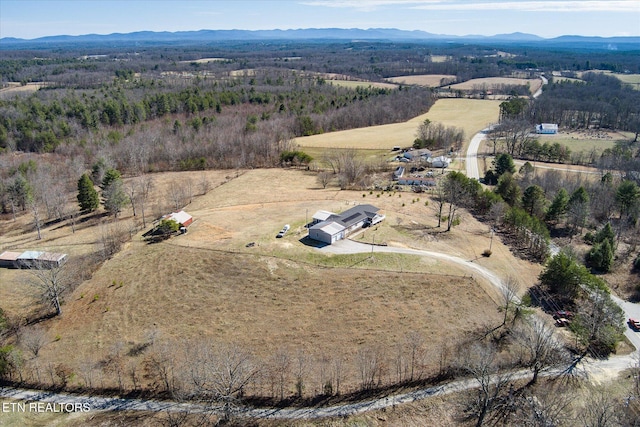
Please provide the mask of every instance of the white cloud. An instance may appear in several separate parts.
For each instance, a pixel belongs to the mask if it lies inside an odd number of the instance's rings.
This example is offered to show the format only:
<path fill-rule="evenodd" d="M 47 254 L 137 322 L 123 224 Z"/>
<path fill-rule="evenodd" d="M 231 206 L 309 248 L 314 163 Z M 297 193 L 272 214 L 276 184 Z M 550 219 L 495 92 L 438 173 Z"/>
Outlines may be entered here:
<path fill-rule="evenodd" d="M 464 11 L 493 10 L 513 10 L 535 12 L 629 12 L 640 13 L 640 2 L 635 0 L 541 0 L 519 1 L 515 0 L 473 1 L 449 0 L 307 0 L 300 3 L 311 6 L 319 6 L 337 8 L 350 8 L 362 10 L 374 10 L 386 6 L 406 6 L 414 9 L 433 10 L 453 10 Z"/>
<path fill-rule="evenodd" d="M 551 0 L 535 0 L 533 1 L 501 1 L 464 3 L 460 2 L 443 2 L 424 4 L 420 5 L 416 4 L 413 8 L 428 10 L 514 10 L 532 12 L 633 12 L 640 13 L 640 4 L 635 0 L 583 0 L 579 1 Z"/>
<path fill-rule="evenodd" d="M 375 10 L 381 7 L 388 6 L 398 6 L 402 5 L 417 6 L 433 3 L 435 4 L 442 3 L 442 0 L 425 0 L 421 1 L 413 0 L 308 0 L 306 1 L 300 1 L 301 4 L 309 6 L 319 6 L 335 8 L 350 8 L 362 10 Z"/>

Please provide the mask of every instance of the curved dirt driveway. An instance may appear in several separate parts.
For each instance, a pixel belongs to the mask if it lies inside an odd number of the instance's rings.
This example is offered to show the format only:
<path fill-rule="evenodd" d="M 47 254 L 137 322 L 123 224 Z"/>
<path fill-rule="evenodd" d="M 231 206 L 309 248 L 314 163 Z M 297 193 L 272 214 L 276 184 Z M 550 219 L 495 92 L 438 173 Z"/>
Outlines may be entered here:
<path fill-rule="evenodd" d="M 501 279 L 488 269 L 473 262 L 458 257 L 437 252 L 388 246 L 378 246 L 357 242 L 350 240 L 343 240 L 319 249 L 321 251 L 338 254 L 343 254 L 385 252 L 409 254 L 427 256 L 448 261 L 467 268 L 473 274 L 477 274 L 485 278 L 495 287 L 500 291 L 504 290 L 504 285 Z M 640 319 L 640 304 L 625 301 L 614 295 L 611 295 L 614 302 L 624 311 L 626 319 L 630 318 Z M 636 332 L 632 330 L 626 325 L 625 335 L 636 348 L 636 353 L 640 358 L 640 332 Z M 554 245 L 551 248 L 553 254 L 559 252 L 559 248 Z"/>
<path fill-rule="evenodd" d="M 486 279 L 501 292 L 504 287 L 504 285 L 499 277 L 486 268 L 472 262 L 456 256 L 430 251 L 388 246 L 380 246 L 357 242 L 350 240 L 342 240 L 331 245 L 326 246 L 319 249 L 322 252 L 338 254 L 373 253 L 379 252 L 395 253 L 425 256 L 443 260 L 457 264 L 469 270 L 473 274 L 479 275 Z"/>

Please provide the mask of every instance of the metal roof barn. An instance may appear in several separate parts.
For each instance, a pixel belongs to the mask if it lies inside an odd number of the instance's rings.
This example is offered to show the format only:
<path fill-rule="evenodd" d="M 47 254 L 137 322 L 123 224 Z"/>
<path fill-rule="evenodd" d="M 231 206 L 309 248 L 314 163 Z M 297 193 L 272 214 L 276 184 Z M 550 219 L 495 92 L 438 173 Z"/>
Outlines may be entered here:
<path fill-rule="evenodd" d="M 182 224 L 182 226 L 187 227 L 193 222 L 193 217 L 184 211 L 182 209 L 181 211 L 175 212 L 170 214 L 163 217 L 165 219 L 170 219 L 174 220 L 180 224 Z"/>
<path fill-rule="evenodd" d="M 46 252 L 39 256 L 37 260 L 43 267 L 51 268 L 58 267 L 62 265 L 66 262 L 67 258 L 67 254 L 55 253 Z"/>
<path fill-rule="evenodd" d="M 17 268 L 18 264 L 17 262 L 18 258 L 21 254 L 21 252 L 6 251 L 0 254 L 0 267 L 11 268 Z"/>
<path fill-rule="evenodd" d="M 68 258 L 67 254 L 47 252 L 43 251 L 28 250 L 23 252 L 16 252 L 6 251 L 0 254 L 0 267 L 17 268 L 28 268 L 49 269 L 61 266 L 66 262 Z"/>

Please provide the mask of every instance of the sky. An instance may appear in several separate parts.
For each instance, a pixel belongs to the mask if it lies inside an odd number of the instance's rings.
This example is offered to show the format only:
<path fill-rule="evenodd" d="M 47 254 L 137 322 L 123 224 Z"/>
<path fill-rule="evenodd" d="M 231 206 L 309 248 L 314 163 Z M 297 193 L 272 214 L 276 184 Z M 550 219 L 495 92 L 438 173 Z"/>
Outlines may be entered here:
<path fill-rule="evenodd" d="M 13 37 L 31 39 L 45 36 L 124 33 L 144 30 L 155 31 L 227 30 L 231 29 L 254 30 L 316 28 L 396 28 L 406 30 L 420 30 L 435 34 L 458 35 L 490 35 L 522 32 L 549 38 L 565 35 L 600 36 L 640 36 L 640 0 L 278 0 L 64 0 L 0 0 L 0 37 Z"/>

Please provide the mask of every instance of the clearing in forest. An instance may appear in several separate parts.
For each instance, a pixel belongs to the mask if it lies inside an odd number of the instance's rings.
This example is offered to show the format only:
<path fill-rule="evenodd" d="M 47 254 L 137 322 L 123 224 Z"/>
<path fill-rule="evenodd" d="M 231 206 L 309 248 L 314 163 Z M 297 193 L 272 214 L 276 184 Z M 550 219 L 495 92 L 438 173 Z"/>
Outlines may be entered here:
<path fill-rule="evenodd" d="M 541 87 L 542 83 L 540 79 L 528 79 L 504 77 L 490 77 L 488 78 L 481 78 L 469 80 L 468 81 L 451 85 L 451 90 L 461 90 L 465 91 L 482 89 L 493 90 L 502 86 L 529 86 L 530 93 L 533 94 Z"/>
<path fill-rule="evenodd" d="M 414 85 L 430 87 L 438 87 L 443 86 L 449 84 L 455 83 L 456 79 L 456 75 L 449 75 L 441 74 L 437 75 L 415 75 L 399 76 L 388 78 L 387 80 L 397 84 Z"/>
<path fill-rule="evenodd" d="M 458 127 L 464 130 L 466 141 L 470 140 L 474 134 L 485 128 L 487 124 L 498 122 L 500 101 L 456 98 L 457 99 L 439 99 L 432 107 L 429 112 L 402 123 L 390 124 L 328 133 L 296 138 L 295 142 L 302 147 L 373 149 L 390 149 L 395 146 L 410 147 L 416 138 L 416 133 L 419 126 L 426 118 L 435 123 L 441 123 L 448 127 Z"/>

